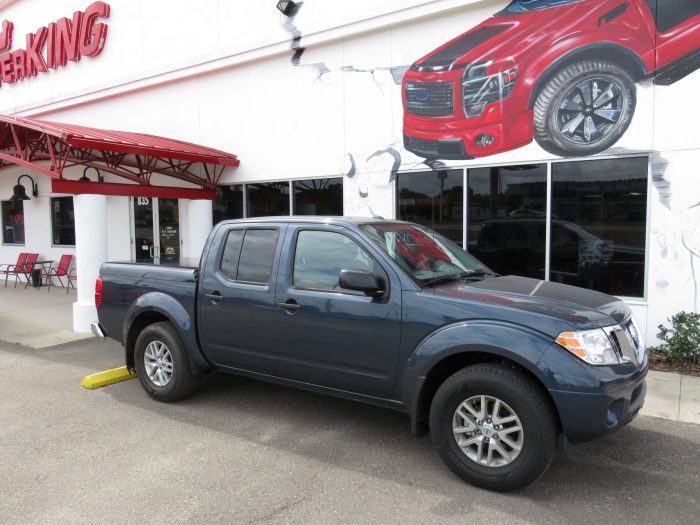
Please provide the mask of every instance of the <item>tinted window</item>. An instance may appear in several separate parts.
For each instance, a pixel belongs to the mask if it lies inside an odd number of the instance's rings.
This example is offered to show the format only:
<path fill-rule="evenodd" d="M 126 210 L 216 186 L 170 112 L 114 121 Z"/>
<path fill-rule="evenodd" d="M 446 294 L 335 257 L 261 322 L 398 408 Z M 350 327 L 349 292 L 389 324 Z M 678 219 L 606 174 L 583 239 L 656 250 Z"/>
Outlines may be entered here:
<path fill-rule="evenodd" d="M 655 0 L 647 0 L 650 8 L 656 18 L 657 28 L 658 32 L 666 32 L 691 18 L 700 14 L 700 2 L 697 0 L 665 0 L 661 1 Z"/>
<path fill-rule="evenodd" d="M 339 233 L 320 231 L 302 231 L 298 233 L 294 261 L 294 272 L 293 281 L 295 286 L 299 288 L 340 291 L 339 284 L 339 274 L 342 269 L 362 270 L 375 272 L 375 262 L 364 250 L 351 239 Z"/>
<path fill-rule="evenodd" d="M 463 170 L 437 171 L 399 174 L 397 179 L 398 187 L 398 211 L 397 218 L 426 226 L 439 233 L 461 246 L 463 245 Z"/>
<path fill-rule="evenodd" d="M 213 224 L 215 225 L 223 220 L 243 218 L 243 185 L 232 185 L 230 186 L 219 186 L 216 190 L 216 198 L 213 204 Z"/>
<path fill-rule="evenodd" d="M 273 259 L 278 236 L 278 230 L 247 230 L 244 237 L 243 243 L 238 265 L 237 281 L 261 284 L 267 284 L 270 279 L 273 263 Z"/>
<path fill-rule="evenodd" d="M 566 162 L 554 164 L 552 174 L 552 240 L 550 270 L 550 280 L 579 286 L 619 296 L 640 297 L 644 296 L 648 159 L 646 157 L 580 162 Z"/>
<path fill-rule="evenodd" d="M 289 191 L 289 182 L 280 182 L 253 184 L 246 185 L 248 200 L 248 217 L 274 216 L 290 214 Z"/>
<path fill-rule="evenodd" d="M 310 215 L 343 216 L 343 182 L 342 178 L 323 178 L 321 179 L 301 180 L 293 181 L 294 205 L 294 215 Z"/>
<path fill-rule="evenodd" d="M 232 230 L 228 233 L 220 266 L 220 271 L 227 277 L 233 280 L 236 280 L 237 276 L 240 252 L 245 230 Z"/>
<path fill-rule="evenodd" d="M 23 201 L 2 201 L 2 208 L 3 244 L 24 244 L 25 240 L 24 235 L 24 218 Z"/>
<path fill-rule="evenodd" d="M 469 169 L 468 174 L 468 251 L 498 273 L 505 275 L 518 275 L 535 278 L 545 278 L 547 169 L 545 164 Z"/>
<path fill-rule="evenodd" d="M 51 198 L 52 220 L 52 241 L 54 245 L 62 245 L 75 246 L 74 210 L 72 197 L 60 197 L 56 198 Z"/>

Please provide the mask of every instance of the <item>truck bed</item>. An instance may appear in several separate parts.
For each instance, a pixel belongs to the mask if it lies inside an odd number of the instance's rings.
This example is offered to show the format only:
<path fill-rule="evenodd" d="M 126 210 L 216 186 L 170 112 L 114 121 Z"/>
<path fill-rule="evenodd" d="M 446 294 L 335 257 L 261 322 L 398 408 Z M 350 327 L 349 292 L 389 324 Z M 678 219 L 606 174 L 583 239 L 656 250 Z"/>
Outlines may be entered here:
<path fill-rule="evenodd" d="M 103 303 L 100 313 L 101 323 L 110 336 L 122 342 L 125 321 L 132 307 L 141 307 L 147 293 L 152 300 L 156 294 L 164 301 L 178 301 L 192 320 L 194 316 L 198 274 L 198 259 L 184 259 L 177 263 L 148 263 L 114 262 L 105 263 L 99 272 L 103 280 Z M 154 312 L 159 311 L 154 307 Z"/>

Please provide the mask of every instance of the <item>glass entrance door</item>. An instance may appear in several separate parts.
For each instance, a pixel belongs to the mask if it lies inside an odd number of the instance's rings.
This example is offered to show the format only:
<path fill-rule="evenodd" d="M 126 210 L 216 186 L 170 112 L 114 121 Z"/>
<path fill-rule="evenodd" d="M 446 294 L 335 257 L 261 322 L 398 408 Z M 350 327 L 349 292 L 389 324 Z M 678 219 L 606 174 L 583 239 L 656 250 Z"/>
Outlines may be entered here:
<path fill-rule="evenodd" d="M 178 199 L 165 199 L 141 197 L 137 197 L 132 200 L 133 211 L 134 257 L 135 262 L 178 262 L 180 255 L 179 214 Z"/>

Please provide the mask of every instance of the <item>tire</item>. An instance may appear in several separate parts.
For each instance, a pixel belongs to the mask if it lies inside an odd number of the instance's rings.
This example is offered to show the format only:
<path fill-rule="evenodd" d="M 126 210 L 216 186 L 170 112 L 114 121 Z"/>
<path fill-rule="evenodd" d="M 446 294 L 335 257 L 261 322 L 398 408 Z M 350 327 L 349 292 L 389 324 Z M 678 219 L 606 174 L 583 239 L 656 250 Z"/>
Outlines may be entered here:
<path fill-rule="evenodd" d="M 136 372 L 143 389 L 154 399 L 165 402 L 173 402 L 184 398 L 193 392 L 198 384 L 198 378 L 194 375 L 184 346 L 174 327 L 168 322 L 158 322 L 150 325 L 143 329 L 136 341 L 134 353 L 134 359 Z"/>
<path fill-rule="evenodd" d="M 627 72 L 613 63 L 597 60 L 587 60 L 566 66 L 554 75 L 544 86 L 538 94 L 534 106 L 534 136 L 540 146 L 548 152 L 561 156 L 586 156 L 601 153 L 615 144 L 629 128 L 636 106 L 636 86 Z M 609 93 L 615 96 L 607 101 Z"/>
<path fill-rule="evenodd" d="M 443 460 L 454 473 L 469 483 L 482 488 L 498 491 L 509 491 L 524 487 L 537 480 L 548 468 L 554 456 L 558 437 L 557 419 L 551 402 L 539 386 L 520 371 L 497 364 L 481 364 L 465 368 L 450 376 L 438 389 L 432 401 L 429 415 L 432 440 Z M 485 404 L 492 413 L 493 419 L 478 420 L 465 404 L 477 409 Z M 469 426 L 460 414 L 468 414 L 475 432 L 463 432 Z M 498 451 L 498 447 L 505 451 L 510 460 Z M 501 403 L 495 412 L 495 399 Z M 509 415 L 515 415 L 515 421 L 508 421 Z M 510 445 L 519 445 L 519 451 Z M 519 425 L 522 431 L 513 430 Z M 497 421 L 496 412 L 501 417 Z"/>

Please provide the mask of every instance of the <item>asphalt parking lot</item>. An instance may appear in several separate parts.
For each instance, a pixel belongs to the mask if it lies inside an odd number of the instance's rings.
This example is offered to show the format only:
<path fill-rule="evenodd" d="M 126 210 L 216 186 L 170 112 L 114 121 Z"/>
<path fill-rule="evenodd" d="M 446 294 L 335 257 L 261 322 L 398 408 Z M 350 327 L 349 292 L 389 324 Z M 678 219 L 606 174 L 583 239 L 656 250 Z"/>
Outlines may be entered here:
<path fill-rule="evenodd" d="M 407 417 L 390 411 L 218 373 L 211 374 L 194 397 L 170 406 L 150 400 L 135 379 L 91 392 L 78 387 L 83 375 L 122 365 L 121 349 L 115 342 L 88 340 L 37 350 L 0 342 L 0 523 L 165 523 L 180 522 L 203 523 L 437 523 L 684 523 L 697 522 L 700 505 L 700 426 L 641 416 L 616 435 L 581 447 L 571 458 L 559 455 L 545 477 L 520 493 L 498 494 L 476 489 L 457 479 L 440 461 L 428 437 L 416 439 L 410 435 Z"/>

